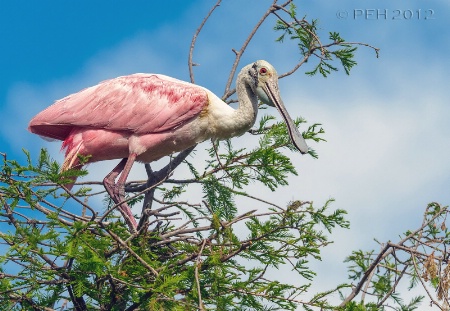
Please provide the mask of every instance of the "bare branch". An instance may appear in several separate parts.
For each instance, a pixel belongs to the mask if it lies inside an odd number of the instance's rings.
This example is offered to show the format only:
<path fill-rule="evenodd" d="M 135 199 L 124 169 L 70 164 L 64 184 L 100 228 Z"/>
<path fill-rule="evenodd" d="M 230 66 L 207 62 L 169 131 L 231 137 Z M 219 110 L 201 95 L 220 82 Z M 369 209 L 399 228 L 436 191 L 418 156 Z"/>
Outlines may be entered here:
<path fill-rule="evenodd" d="M 204 248 L 207 241 L 208 240 L 204 239 L 197 257 L 194 273 L 195 273 L 195 278 L 197 287 L 198 301 L 198 306 L 200 311 L 205 311 L 205 308 L 201 297 L 201 289 L 200 285 L 198 269 L 201 265 L 201 258 L 203 251 Z"/>
<path fill-rule="evenodd" d="M 193 70 L 194 63 L 193 62 L 193 53 L 195 46 L 196 41 L 199 34 L 203 28 L 206 22 L 212 14 L 217 7 L 221 5 L 220 4 L 222 0 L 218 0 L 215 5 L 214 5 L 206 16 L 203 20 L 201 24 L 197 29 L 193 36 L 190 47 L 189 51 L 188 62 L 190 77 L 190 79 L 191 83 L 195 83 L 194 75 Z"/>

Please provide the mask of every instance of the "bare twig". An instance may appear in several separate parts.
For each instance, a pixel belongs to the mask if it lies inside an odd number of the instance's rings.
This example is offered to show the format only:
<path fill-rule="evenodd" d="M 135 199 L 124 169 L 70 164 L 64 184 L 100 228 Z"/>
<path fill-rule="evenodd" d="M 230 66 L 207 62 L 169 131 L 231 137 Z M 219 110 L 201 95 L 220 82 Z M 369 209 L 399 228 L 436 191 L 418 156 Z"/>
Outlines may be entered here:
<path fill-rule="evenodd" d="M 156 276 L 160 274 L 152 267 L 143 259 L 127 245 L 127 243 L 120 238 L 120 237 L 110 230 L 102 225 L 102 223 L 100 223 L 104 230 L 108 232 L 108 234 L 124 248 L 136 259 L 145 267 L 150 271 Z"/>
<path fill-rule="evenodd" d="M 405 265 L 403 269 L 400 273 L 392 287 L 382 300 L 380 300 L 377 304 L 377 308 L 381 307 L 388 298 L 391 297 L 392 294 L 396 289 L 399 283 L 406 271 L 409 266 L 410 265 Z"/>
<path fill-rule="evenodd" d="M 412 255 L 413 266 L 415 270 L 415 271 L 418 276 L 419 281 L 421 282 L 422 286 L 425 290 L 427 294 L 430 299 L 439 309 L 444 311 L 444 310 L 437 301 L 436 301 L 428 290 L 426 285 L 420 276 L 420 272 L 417 266 L 416 259 L 416 257 L 413 253 Z"/>
<path fill-rule="evenodd" d="M 199 278 L 199 271 L 198 273 L 199 268 L 201 265 L 201 257 L 205 246 L 207 241 L 208 240 L 204 239 L 197 257 L 195 269 L 194 274 L 195 272 L 195 277 L 197 288 L 198 300 L 198 304 L 199 310 L 204 311 L 205 311 L 205 308 L 202 300 L 200 283 Z"/>
<path fill-rule="evenodd" d="M 196 41 L 199 34 L 203 28 L 206 22 L 212 14 L 217 7 L 221 5 L 220 4 L 222 0 L 218 0 L 215 5 L 214 5 L 206 16 L 203 20 L 201 24 L 197 29 L 193 36 L 190 47 L 189 51 L 188 62 L 190 77 L 190 79 L 191 83 L 195 83 L 194 75 L 193 70 L 194 63 L 193 62 L 193 54 L 195 46 Z"/>

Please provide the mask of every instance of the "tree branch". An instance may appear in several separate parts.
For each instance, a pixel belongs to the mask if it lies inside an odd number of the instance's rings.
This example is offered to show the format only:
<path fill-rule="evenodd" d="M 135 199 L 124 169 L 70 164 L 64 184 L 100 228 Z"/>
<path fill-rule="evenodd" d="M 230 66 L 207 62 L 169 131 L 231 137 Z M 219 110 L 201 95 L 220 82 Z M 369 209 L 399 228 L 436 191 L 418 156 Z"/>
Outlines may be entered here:
<path fill-rule="evenodd" d="M 201 24 L 197 29 L 193 36 L 189 50 L 188 63 L 190 78 L 191 83 L 195 83 L 194 75 L 193 70 L 193 66 L 197 64 L 193 64 L 193 54 L 195 46 L 196 41 L 199 34 L 203 28 L 206 22 L 212 14 L 217 7 L 221 5 L 220 4 L 222 0 L 218 0 L 215 5 L 214 5 L 206 16 L 203 20 Z"/>

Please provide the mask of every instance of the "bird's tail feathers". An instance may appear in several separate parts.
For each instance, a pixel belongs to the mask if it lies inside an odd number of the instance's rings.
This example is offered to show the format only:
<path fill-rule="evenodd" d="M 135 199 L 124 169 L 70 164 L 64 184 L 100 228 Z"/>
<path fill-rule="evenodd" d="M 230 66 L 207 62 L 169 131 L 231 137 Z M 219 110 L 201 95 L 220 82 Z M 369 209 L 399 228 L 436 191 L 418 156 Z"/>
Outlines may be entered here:
<path fill-rule="evenodd" d="M 78 144 L 74 144 L 72 139 L 70 137 L 64 141 L 62 145 L 62 150 L 66 149 L 64 161 L 61 168 L 61 172 L 65 172 L 72 169 L 78 170 L 82 170 L 83 165 L 80 160 L 79 156 L 79 152 L 82 144 L 81 140 Z M 66 184 L 65 186 L 69 191 L 73 188 L 75 181 L 76 183 L 77 176 L 72 176 L 68 177 L 74 181 L 70 184 Z"/>

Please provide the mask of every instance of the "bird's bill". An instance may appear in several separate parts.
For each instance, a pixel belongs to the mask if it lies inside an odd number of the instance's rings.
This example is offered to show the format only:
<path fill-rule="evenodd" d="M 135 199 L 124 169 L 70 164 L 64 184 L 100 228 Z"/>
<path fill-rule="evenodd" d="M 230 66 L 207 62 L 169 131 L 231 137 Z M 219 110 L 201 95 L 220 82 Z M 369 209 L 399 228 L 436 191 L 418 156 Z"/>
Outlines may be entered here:
<path fill-rule="evenodd" d="M 270 79 L 263 84 L 263 89 L 267 96 L 277 109 L 285 121 L 291 140 L 294 145 L 302 154 L 306 154 L 308 151 L 308 147 L 305 140 L 301 134 L 298 130 L 290 116 L 287 111 L 284 105 L 278 90 L 277 81 L 272 79 Z"/>

